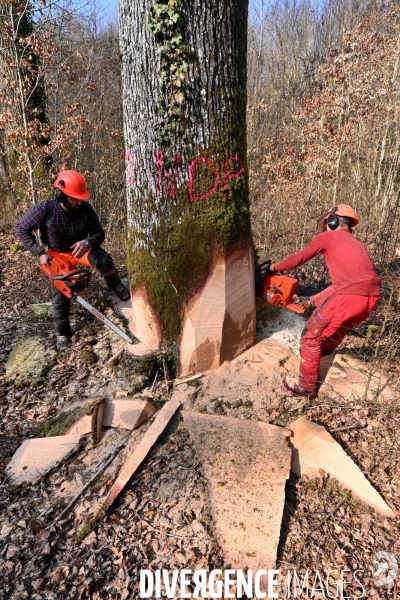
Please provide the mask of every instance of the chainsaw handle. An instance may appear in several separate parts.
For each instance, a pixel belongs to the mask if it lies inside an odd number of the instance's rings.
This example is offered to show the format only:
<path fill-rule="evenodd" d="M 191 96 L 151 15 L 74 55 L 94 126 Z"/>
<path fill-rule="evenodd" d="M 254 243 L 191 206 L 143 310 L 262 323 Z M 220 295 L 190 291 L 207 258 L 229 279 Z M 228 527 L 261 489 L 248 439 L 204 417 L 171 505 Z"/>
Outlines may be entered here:
<path fill-rule="evenodd" d="M 281 273 L 278 271 L 272 270 L 270 269 L 272 262 L 271 258 L 258 266 L 258 273 L 259 277 L 261 277 L 265 275 L 265 274 L 270 275 Z"/>
<path fill-rule="evenodd" d="M 69 278 L 69 277 L 81 274 L 83 274 L 87 271 L 78 270 L 74 270 L 76 271 L 69 272 L 63 275 L 55 276 L 48 276 L 53 280 L 64 280 Z"/>
<path fill-rule="evenodd" d="M 263 273 L 269 269 L 271 265 L 272 261 L 270 258 L 269 260 L 265 261 L 259 265 L 258 269 L 259 273 Z"/>
<path fill-rule="evenodd" d="M 262 298 L 262 291 L 263 283 L 266 277 L 273 275 L 273 272 L 270 270 L 271 260 L 267 260 L 262 263 L 258 266 L 256 277 L 256 298 Z"/>

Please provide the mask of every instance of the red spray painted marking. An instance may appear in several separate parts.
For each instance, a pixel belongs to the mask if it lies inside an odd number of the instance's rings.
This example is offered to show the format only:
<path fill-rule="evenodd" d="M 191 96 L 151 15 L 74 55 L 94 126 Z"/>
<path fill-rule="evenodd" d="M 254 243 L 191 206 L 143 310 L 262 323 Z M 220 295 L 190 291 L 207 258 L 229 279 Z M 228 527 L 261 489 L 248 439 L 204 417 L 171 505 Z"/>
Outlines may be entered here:
<path fill-rule="evenodd" d="M 200 200 L 210 196 L 217 191 L 219 184 L 219 176 L 217 168 L 212 159 L 202 156 L 198 156 L 193 159 L 189 165 L 188 169 L 189 191 L 189 196 L 192 201 Z M 157 183 L 157 195 L 162 195 L 161 180 L 163 174 L 167 184 L 167 189 L 169 197 L 175 197 L 178 175 L 178 170 L 182 160 L 181 154 L 178 153 L 174 158 L 173 181 L 171 183 L 169 174 L 164 162 L 163 152 L 158 149 L 156 161 Z M 194 186 L 194 178 L 196 166 L 200 162 L 207 163 L 214 177 L 214 182 L 212 188 L 200 195 L 195 195 L 193 190 Z M 223 169 L 223 191 L 225 199 L 229 189 L 229 180 L 236 178 L 243 174 L 244 170 L 244 165 L 242 159 L 238 156 L 232 156 L 226 160 Z M 132 178 L 135 161 L 135 157 L 131 151 L 126 150 L 125 154 L 128 163 L 127 168 L 127 184 L 138 184 L 137 180 Z M 231 173 L 231 165 L 234 162 L 238 164 L 238 171 Z"/>
<path fill-rule="evenodd" d="M 169 174 L 164 164 L 163 153 L 159 150 L 157 153 L 156 167 L 157 173 L 157 195 L 161 195 L 161 177 L 162 173 L 163 173 L 167 183 L 168 196 L 174 197 L 176 189 L 179 165 L 181 164 L 181 154 L 178 153 L 174 158 L 174 169 L 173 182 L 174 183 L 170 184 Z"/>
<path fill-rule="evenodd" d="M 189 196 L 191 200 L 200 200 L 205 198 L 213 194 L 217 190 L 219 183 L 219 177 L 217 169 L 215 163 L 209 158 L 200 156 L 193 159 L 190 164 L 188 169 L 189 189 Z M 198 196 L 193 195 L 194 178 L 194 174 L 196 166 L 198 162 L 204 162 L 208 164 L 214 176 L 214 184 L 212 188 L 206 192 Z"/>
<path fill-rule="evenodd" d="M 133 178 L 133 171 L 135 162 L 135 158 L 132 152 L 128 150 L 125 151 L 125 156 L 127 159 L 127 183 L 130 184 L 137 184 L 137 180 Z"/>
<path fill-rule="evenodd" d="M 224 177 L 223 181 L 224 197 L 226 198 L 228 193 L 229 185 L 229 180 L 239 177 L 244 171 L 244 167 L 243 162 L 240 157 L 236 156 L 232 156 L 226 161 L 224 165 Z M 237 162 L 239 166 L 239 170 L 237 172 L 233 173 L 230 172 L 230 166 L 232 162 Z"/>

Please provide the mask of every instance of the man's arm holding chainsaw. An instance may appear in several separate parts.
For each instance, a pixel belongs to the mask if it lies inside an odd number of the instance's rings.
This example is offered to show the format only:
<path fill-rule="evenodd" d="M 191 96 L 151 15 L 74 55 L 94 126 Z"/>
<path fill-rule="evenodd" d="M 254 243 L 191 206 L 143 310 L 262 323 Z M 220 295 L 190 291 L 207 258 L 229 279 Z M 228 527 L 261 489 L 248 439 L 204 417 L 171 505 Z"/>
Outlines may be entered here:
<path fill-rule="evenodd" d="M 41 264 L 48 264 L 50 258 L 46 253 L 45 249 L 38 243 L 32 232 L 39 229 L 45 219 L 46 213 L 46 201 L 45 201 L 38 204 L 33 207 L 19 219 L 15 226 L 16 235 L 25 248 L 25 249 L 30 251 L 33 256 L 39 256 Z"/>
<path fill-rule="evenodd" d="M 278 263 L 271 264 L 270 270 L 282 272 L 293 269 L 307 262 L 318 254 L 324 251 L 326 238 L 323 232 L 315 237 L 313 239 L 310 244 L 300 251 L 295 253 Z M 312 306 L 318 306 L 324 302 L 328 296 L 329 296 L 333 293 L 331 289 L 332 285 L 309 299 Z"/>
<path fill-rule="evenodd" d="M 71 250 L 74 257 L 81 258 L 91 247 L 99 245 L 105 240 L 105 233 L 93 208 L 89 203 L 85 203 L 85 209 L 87 216 L 87 221 L 88 237 L 85 239 L 77 242 L 71 246 Z"/>

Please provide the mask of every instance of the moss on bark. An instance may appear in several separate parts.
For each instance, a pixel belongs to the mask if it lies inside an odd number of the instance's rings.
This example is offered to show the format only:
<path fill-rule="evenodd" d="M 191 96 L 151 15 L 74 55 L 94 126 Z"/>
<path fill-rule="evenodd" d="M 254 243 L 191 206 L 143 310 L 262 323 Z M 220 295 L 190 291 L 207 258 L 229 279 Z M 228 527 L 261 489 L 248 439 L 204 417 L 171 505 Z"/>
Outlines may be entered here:
<path fill-rule="evenodd" d="M 216 251 L 226 257 L 234 248 L 251 245 L 250 217 L 246 160 L 246 33 L 247 3 L 240 0 L 227 0 L 209 7 L 199 0 L 183 0 L 181 31 L 187 51 L 188 78 L 178 123 L 170 131 L 168 150 L 163 149 L 163 165 L 157 169 L 156 158 L 160 151 L 154 142 L 160 127 L 160 115 L 153 107 L 168 107 L 163 81 L 143 69 L 144 64 L 158 65 L 164 51 L 159 45 L 157 36 L 150 36 L 148 27 L 129 28 L 127 18 L 132 17 L 132 23 L 140 23 L 139 14 L 149 14 L 151 0 L 140 0 L 134 5 L 122 0 L 120 6 L 123 35 L 131 41 L 123 60 L 123 77 L 127 91 L 124 106 L 126 144 L 137 155 L 134 185 L 128 187 L 128 211 L 130 218 L 127 264 L 132 288 L 143 286 L 147 291 L 153 308 L 158 312 L 165 342 L 177 341 L 180 332 L 182 309 L 186 302 L 206 281 Z M 180 161 L 177 189 L 170 195 L 174 173 L 174 160 L 179 154 Z M 196 164 L 192 178 L 187 177 L 189 165 L 198 157 L 203 157 Z M 216 166 L 219 184 L 212 194 L 206 195 L 215 186 L 215 176 L 209 160 Z M 240 176 L 226 180 L 227 174 L 234 174 L 242 164 L 244 171 Z M 168 170 L 169 186 L 164 181 L 164 167 Z M 143 50 L 136 54 L 130 48 L 139 47 Z"/>
<path fill-rule="evenodd" d="M 214 158 L 226 156 L 217 145 L 207 151 L 202 149 L 198 155 L 209 158 L 214 162 L 218 170 L 220 182 L 218 188 L 211 196 L 198 200 L 190 200 L 187 182 L 176 190 L 175 197 L 170 199 L 171 207 L 168 215 L 160 215 L 159 226 L 153 229 L 151 239 L 145 238 L 146 249 L 137 248 L 142 240 L 140 231 L 131 229 L 128 245 L 127 265 L 133 286 L 144 286 L 148 291 L 151 303 L 159 315 L 166 342 L 175 341 L 180 332 L 180 327 L 182 308 L 190 296 L 206 282 L 212 259 L 217 250 L 225 257 L 237 246 L 251 244 L 250 221 L 247 186 L 247 171 L 238 177 L 230 179 L 225 194 L 223 188 L 224 166 L 227 161 Z M 215 180 L 207 163 L 197 163 L 193 183 L 193 193 L 197 198 L 211 189 Z M 157 206 L 149 193 L 146 204 L 150 209 L 157 211 Z"/>

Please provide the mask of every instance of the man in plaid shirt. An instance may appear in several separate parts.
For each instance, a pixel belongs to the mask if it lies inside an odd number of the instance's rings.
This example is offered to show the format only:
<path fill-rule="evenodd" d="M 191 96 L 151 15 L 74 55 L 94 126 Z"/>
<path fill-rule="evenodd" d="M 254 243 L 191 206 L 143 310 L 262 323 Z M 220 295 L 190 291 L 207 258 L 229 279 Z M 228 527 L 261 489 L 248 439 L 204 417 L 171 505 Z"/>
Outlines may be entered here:
<path fill-rule="evenodd" d="M 104 241 L 105 233 L 92 206 L 86 200 L 90 197 L 85 180 L 77 171 L 69 170 L 59 174 L 54 185 L 56 192 L 55 201 L 44 201 L 34 206 L 16 223 L 15 230 L 19 239 L 34 256 L 38 256 L 41 265 L 50 265 L 53 253 L 68 253 L 73 263 L 94 267 L 103 275 L 108 287 L 124 302 L 130 298 L 129 290 L 123 285 L 111 256 L 99 245 Z M 62 351 L 71 344 L 72 332 L 69 321 L 71 301 L 53 286 L 53 316 L 57 337 L 57 348 Z M 48 252 L 38 243 L 32 232 L 39 229 L 49 248 Z"/>

